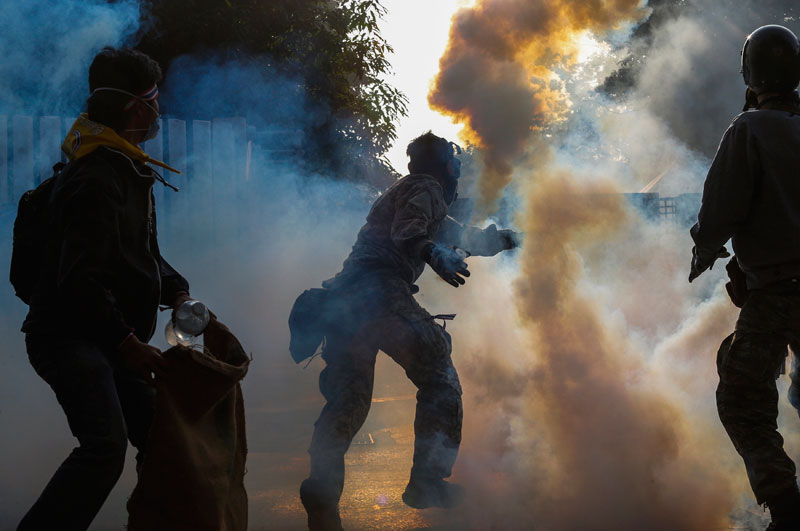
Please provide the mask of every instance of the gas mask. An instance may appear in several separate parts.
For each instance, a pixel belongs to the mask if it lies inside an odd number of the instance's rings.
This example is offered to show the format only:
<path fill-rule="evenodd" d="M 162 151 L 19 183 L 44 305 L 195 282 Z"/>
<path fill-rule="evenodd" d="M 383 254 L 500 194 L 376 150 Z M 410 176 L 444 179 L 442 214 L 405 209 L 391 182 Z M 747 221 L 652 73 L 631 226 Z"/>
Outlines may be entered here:
<path fill-rule="evenodd" d="M 136 100 L 140 101 L 153 111 L 155 118 L 147 129 L 135 128 L 124 129 L 127 131 L 146 131 L 144 141 L 151 140 L 157 137 L 160 130 L 160 120 L 161 116 L 157 109 L 148 102 L 155 100 L 158 96 L 158 89 L 156 85 L 150 89 L 141 95 L 136 95 L 124 90 L 111 87 L 98 87 L 91 92 L 90 97 L 99 91 L 109 91 L 118 92 L 130 96 L 132 99 L 127 103 L 123 109 L 127 111 L 132 107 Z"/>
<path fill-rule="evenodd" d="M 157 137 L 160 131 L 160 114 L 157 114 L 155 119 L 148 128 L 144 138 L 145 141 L 153 139 Z M 133 130 L 138 130 L 137 128 Z"/>

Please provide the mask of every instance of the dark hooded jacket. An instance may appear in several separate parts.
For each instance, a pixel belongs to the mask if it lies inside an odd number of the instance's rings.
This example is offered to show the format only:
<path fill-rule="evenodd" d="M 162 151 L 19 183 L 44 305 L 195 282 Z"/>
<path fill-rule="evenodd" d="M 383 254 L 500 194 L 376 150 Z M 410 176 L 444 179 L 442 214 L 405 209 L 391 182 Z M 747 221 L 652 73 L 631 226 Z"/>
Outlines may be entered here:
<path fill-rule="evenodd" d="M 149 341 L 155 330 L 159 304 L 170 305 L 178 293 L 189 289 L 188 282 L 162 258 L 158 247 L 153 192 L 155 173 L 149 166 L 134 161 L 123 153 L 107 147 L 101 147 L 70 164 L 57 176 L 50 200 L 50 228 L 41 278 L 31 299 L 30 310 L 22 329 L 26 333 L 57 334 L 61 337 L 93 340 L 106 349 L 114 350 L 132 332 L 143 342 Z"/>

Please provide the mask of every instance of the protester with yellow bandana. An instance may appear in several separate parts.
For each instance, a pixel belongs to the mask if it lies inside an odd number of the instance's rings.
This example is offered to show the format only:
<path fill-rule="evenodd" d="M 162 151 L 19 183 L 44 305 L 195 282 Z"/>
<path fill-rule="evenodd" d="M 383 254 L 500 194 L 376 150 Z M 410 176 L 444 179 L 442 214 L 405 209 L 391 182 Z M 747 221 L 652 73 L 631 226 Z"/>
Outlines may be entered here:
<path fill-rule="evenodd" d="M 88 112 L 77 119 L 61 146 L 70 161 L 55 177 L 48 205 L 48 228 L 41 272 L 30 298 L 30 311 L 23 326 L 30 361 L 38 374 L 52 387 L 79 444 L 68 456 L 19 525 L 18 530 L 87 530 L 121 473 L 129 439 L 142 457 L 154 408 L 152 378 L 164 370 L 160 350 L 147 344 L 154 333 L 159 304 L 176 307 L 189 298 L 187 281 L 161 257 L 156 236 L 156 220 L 152 189 L 156 180 L 165 182 L 150 165 L 173 169 L 149 157 L 138 145 L 158 133 L 158 87 L 162 72 L 156 62 L 135 50 L 105 48 L 94 59 L 89 70 Z"/>

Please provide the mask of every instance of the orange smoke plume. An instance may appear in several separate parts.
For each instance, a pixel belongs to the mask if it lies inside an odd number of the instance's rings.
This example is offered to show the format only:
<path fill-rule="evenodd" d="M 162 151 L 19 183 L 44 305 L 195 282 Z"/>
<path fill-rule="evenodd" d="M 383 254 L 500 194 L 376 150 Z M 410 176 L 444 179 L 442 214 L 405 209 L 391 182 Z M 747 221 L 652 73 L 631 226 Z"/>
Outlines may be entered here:
<path fill-rule="evenodd" d="M 569 119 L 571 109 L 589 121 L 592 115 L 569 92 L 561 76 L 577 64 L 578 38 L 584 32 L 604 33 L 647 13 L 640 0 L 479 0 L 474 7 L 460 10 L 453 19 L 449 45 L 429 96 L 429 104 L 465 126 L 463 139 L 479 147 L 484 167 L 478 187 L 483 214 L 490 213 L 515 172 L 525 199 L 518 217 L 527 237 L 519 255 L 520 275 L 500 300 L 497 289 L 484 291 L 473 305 L 483 309 L 471 325 L 476 330 L 491 317 L 493 328 L 509 296 L 516 300 L 515 324 L 486 340 L 466 329 L 460 343 L 472 355 L 461 365 L 466 397 L 481 396 L 464 409 L 479 419 L 472 428 L 465 420 L 465 446 L 460 468 L 478 500 L 489 500 L 486 516 L 469 515 L 479 529 L 499 529 L 704 531 L 729 528 L 729 514 L 743 489 L 728 467 L 733 451 L 708 404 L 713 393 L 713 351 L 707 345 L 721 340 L 731 318 L 726 303 L 710 305 L 706 316 L 693 315 L 694 325 L 657 348 L 665 333 L 657 330 L 681 323 L 689 295 L 683 270 L 691 253 L 675 227 L 664 228 L 641 217 L 629 207 L 621 191 L 620 166 L 598 157 L 588 164 L 557 149 L 569 134 L 544 136 Z M 626 144 L 613 138 L 633 125 L 634 115 L 592 124 L 600 137 L 624 151 Z M 631 173 L 649 175 L 653 166 L 634 157 L 627 167 Z M 667 146 L 672 140 L 664 133 L 639 128 Z"/>
<path fill-rule="evenodd" d="M 447 307 L 469 307 L 453 325 L 454 354 L 465 392 L 465 429 L 463 446 L 454 479 L 469 486 L 470 504 L 451 520 L 467 529 L 505 529 L 657 531 L 722 531 L 730 528 L 729 517 L 738 497 L 744 493 L 743 472 L 731 474 L 731 457 L 736 458 L 713 409 L 715 347 L 733 322 L 729 301 L 717 297 L 672 334 L 650 331 L 649 318 L 672 327 L 685 318 L 657 305 L 664 296 L 680 313 L 687 288 L 678 245 L 669 245 L 673 232 L 648 223 L 629 207 L 613 181 L 547 160 L 541 170 L 515 169 L 529 178 L 522 220 L 527 240 L 519 255 L 520 273 L 512 283 L 502 265 L 474 263 L 477 267 L 468 284 Z M 672 281 L 677 275 L 682 282 L 676 289 Z"/>
<path fill-rule="evenodd" d="M 622 23 L 640 18 L 646 13 L 639 0 L 479 0 L 475 7 L 461 9 L 454 17 L 447 50 L 440 60 L 440 69 L 428 97 L 430 105 L 465 126 L 462 139 L 482 149 L 484 168 L 479 184 L 481 210 L 488 214 L 511 178 L 514 163 L 525 154 L 532 132 L 543 129 L 564 119 L 570 105 L 560 86 L 557 69 L 569 68 L 577 59 L 576 37 L 584 31 L 603 32 L 616 28 Z"/>
<path fill-rule="evenodd" d="M 688 433 L 687 420 L 677 403 L 657 386 L 654 372 L 627 336 L 610 324 L 606 309 L 582 287 L 589 248 L 598 242 L 619 243 L 619 236 L 629 230 L 632 215 L 623 198 L 610 183 L 577 184 L 573 174 L 559 173 L 538 177 L 528 197 L 525 225 L 533 242 L 523 250 L 522 273 L 516 283 L 518 309 L 532 336 L 538 357 L 531 394 L 531 415 L 539 420 L 543 435 L 552 447 L 555 468 L 549 475 L 553 529 L 611 529 L 692 530 L 725 528 L 729 506 L 729 487 L 724 476 L 697 465 L 695 453 L 682 451 L 697 434 Z M 706 481 L 696 480 L 701 472 Z"/>

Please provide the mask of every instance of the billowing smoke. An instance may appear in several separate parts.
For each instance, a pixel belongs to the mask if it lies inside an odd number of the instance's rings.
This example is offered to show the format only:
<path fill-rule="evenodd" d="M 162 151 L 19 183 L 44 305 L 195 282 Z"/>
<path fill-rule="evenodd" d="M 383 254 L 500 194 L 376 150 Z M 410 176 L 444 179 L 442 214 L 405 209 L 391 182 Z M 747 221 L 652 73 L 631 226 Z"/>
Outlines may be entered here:
<path fill-rule="evenodd" d="M 454 361 L 463 382 L 465 406 L 464 441 L 453 479 L 467 485 L 469 500 L 459 511 L 412 511 L 399 501 L 410 463 L 410 427 L 413 415 L 413 388 L 385 357 L 379 358 L 375 395 L 399 398 L 385 416 L 397 443 L 381 445 L 349 453 L 343 512 L 346 529 L 391 529 L 440 525 L 452 529 L 727 530 L 730 512 L 742 524 L 753 504 L 741 464 L 716 417 L 714 355 L 719 342 L 732 329 L 736 311 L 726 300 L 719 266 L 690 286 L 685 279 L 691 242 L 683 227 L 651 221 L 629 207 L 618 192 L 635 192 L 663 173 L 658 192 L 668 195 L 699 191 L 710 152 L 700 141 L 715 145 L 739 105 L 738 50 L 741 30 L 726 32 L 734 54 L 725 58 L 713 37 L 690 31 L 707 27 L 712 15 L 698 8 L 655 31 L 657 43 L 626 100 L 613 102 L 593 92 L 591 80 L 612 72 L 625 47 L 580 64 L 574 37 L 589 29 L 601 41 L 606 30 L 614 30 L 614 46 L 625 46 L 625 27 L 645 14 L 638 2 L 557 2 L 485 0 L 457 15 L 431 102 L 469 127 L 466 138 L 481 148 L 486 173 L 481 182 L 484 212 L 489 212 L 511 178 L 519 225 L 528 234 L 522 251 L 493 259 L 469 259 L 473 276 L 456 291 L 426 272 L 418 299 L 433 313 L 459 312 L 449 329 L 454 339 Z M 327 112 L 308 99 L 297 82 L 262 68 L 254 58 L 226 61 L 212 55 L 176 59 L 162 97 L 167 111 L 188 119 L 245 116 L 254 129 L 248 193 L 242 198 L 219 186 L 217 206 L 237 221 L 221 238 L 207 231 L 214 212 L 191 200 L 191 185 L 159 205 L 163 254 L 192 281 L 194 295 L 206 301 L 255 357 L 244 383 L 250 445 L 247 482 L 252 529 L 302 529 L 305 524 L 296 489 L 308 469 L 305 452 L 321 402 L 316 383 L 319 360 L 303 372 L 288 359 L 286 319 L 294 297 L 337 271 L 369 206 L 369 191 L 300 171 L 292 154 L 304 132 Z M 86 94 L 85 75 L 92 53 L 104 45 L 124 43 L 136 30 L 136 2 L 21 2 L 4 8 L 0 24 L 18 45 L 5 47 L 0 95 L 4 113 L 52 113 L 75 116 Z M 28 365 L 18 327 L 25 312 L 6 284 L 0 284 L 6 343 L 0 367 L 0 529 L 11 529 L 74 443 L 53 394 Z M 125 516 L 125 499 L 135 482 L 130 451 L 127 472 L 99 516 L 94 530 L 118 529 Z M 679 89 L 690 76 L 698 86 L 717 86 L 715 70 L 731 82 L 709 102 Z M 396 449 L 406 454 L 400 470 L 386 467 Z M 708 46 L 662 46 L 688 36 Z M 750 9 L 730 7 L 729 20 L 745 20 Z M 381 405 L 375 404 L 365 431 L 380 423 Z M 7 236 L 14 212 L 5 210 L 0 221 Z M 782 422 L 798 422 L 782 402 Z M 790 453 L 800 450 L 798 437 L 788 439 Z"/>
<path fill-rule="evenodd" d="M 440 71 L 429 96 L 430 104 L 466 126 L 464 133 L 465 139 L 483 149 L 484 170 L 479 185 L 482 210 L 490 213 L 503 190 L 510 180 L 515 163 L 528 151 L 531 134 L 565 118 L 569 107 L 557 69 L 573 64 L 577 55 L 576 36 L 585 31 L 603 32 L 617 28 L 644 15 L 640 0 L 593 1 L 589 2 L 566 0 L 552 2 L 546 1 L 481 0 L 476 6 L 460 10 L 453 19 L 449 45 L 440 62 Z"/>
<path fill-rule="evenodd" d="M 746 33 L 734 28 L 729 19 L 744 20 L 749 9 L 713 10 L 717 18 L 713 33 L 709 13 L 701 14 L 704 1 L 654 33 L 654 46 L 629 94 L 614 101 L 592 90 L 627 52 L 622 27 L 643 14 L 639 3 L 580 3 L 588 11 L 600 8 L 604 14 L 585 17 L 565 3 L 493 1 L 463 9 L 454 17 L 450 43 L 429 101 L 465 126 L 465 137 L 479 146 L 485 169 L 479 186 L 488 212 L 506 187 L 527 197 L 516 219 L 527 234 L 517 269 L 506 263 L 497 273 L 518 276 L 513 281 L 474 273 L 469 282 L 489 284 L 457 299 L 477 313 L 454 327 L 456 358 L 468 397 L 465 444 L 457 474 L 468 482 L 481 512 L 467 510 L 462 520 L 477 529 L 727 529 L 731 523 L 758 522 L 744 508 L 753 506 L 742 465 L 717 418 L 714 402 L 716 348 L 732 328 L 736 312 L 725 296 L 718 267 L 690 287 L 686 281 L 691 245 L 685 226 L 649 219 L 629 206 L 621 193 L 636 192 L 660 175 L 656 190 L 668 196 L 700 191 L 710 150 L 741 106 L 742 85 L 703 92 L 721 79 L 738 81 L 738 50 Z M 588 29 L 608 53 L 578 63 L 576 36 Z M 724 62 L 708 53 L 720 33 L 733 51 Z M 491 314 L 491 336 L 482 338 L 474 331 Z M 796 413 L 789 416 L 783 403 L 781 423 L 796 421 Z M 700 56 L 713 67 L 701 67 Z"/>
<path fill-rule="evenodd" d="M 471 506 L 491 507 L 463 517 L 477 529 L 687 529 L 727 529 L 730 512 L 748 491 L 736 456 L 716 418 L 713 402 L 715 348 L 732 327 L 734 314 L 717 281 L 705 280 L 703 296 L 690 293 L 685 277 L 685 252 L 688 238 L 672 227 L 651 224 L 629 209 L 613 181 L 599 176 L 614 169 L 604 164 L 588 175 L 571 167 L 534 175 L 524 216 L 528 233 L 518 278 L 510 262 L 491 272 L 480 268 L 469 280 L 478 286 L 461 301 L 464 320 L 453 327 L 455 355 L 467 398 L 465 441 L 455 478 L 466 482 L 475 498 Z"/>
<path fill-rule="evenodd" d="M 92 56 L 105 45 L 118 45 L 132 37 L 139 28 L 140 14 L 139 2 L 135 0 L 123 0 L 110 4 L 102 0 L 65 0 L 54 2 L 43 0 L 32 0 L 24 2 L 3 1 L 0 19 L 0 49 L 3 59 L 0 63 L 0 111 L 5 112 L 43 114 L 64 114 L 75 111 L 82 103 L 89 88 L 86 73 Z"/>
<path fill-rule="evenodd" d="M 708 157 L 713 156 L 721 135 L 731 119 L 744 104 L 745 87 L 739 69 L 740 53 L 747 35 L 755 29 L 765 24 L 780 24 L 800 33 L 797 4 L 789 0 L 771 0 L 763 2 L 724 0 L 693 0 L 685 2 L 671 0 L 652 2 L 655 10 L 671 10 L 670 16 L 656 17 L 647 24 L 646 36 L 633 40 L 631 47 L 635 60 L 632 68 L 622 68 L 630 74 L 628 86 L 632 96 L 646 99 L 643 103 L 668 125 L 677 137 Z"/>

